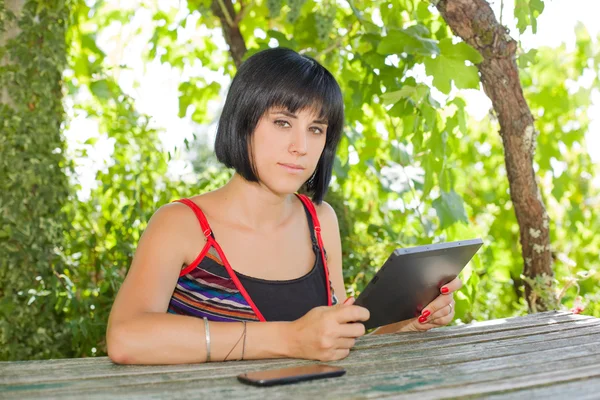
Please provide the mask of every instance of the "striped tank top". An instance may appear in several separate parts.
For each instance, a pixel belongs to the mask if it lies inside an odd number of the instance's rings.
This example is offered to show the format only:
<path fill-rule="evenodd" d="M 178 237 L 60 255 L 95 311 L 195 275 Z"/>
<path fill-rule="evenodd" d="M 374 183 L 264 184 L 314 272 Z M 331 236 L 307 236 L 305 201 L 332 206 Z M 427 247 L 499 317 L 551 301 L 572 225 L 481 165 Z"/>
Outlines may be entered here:
<path fill-rule="evenodd" d="M 206 239 L 206 244 L 194 261 L 182 269 L 168 307 L 167 313 L 199 317 L 206 317 L 210 320 L 223 322 L 242 321 L 293 320 L 302 316 L 304 312 L 286 312 L 285 307 L 275 294 L 269 299 L 269 293 L 283 293 L 298 293 L 307 289 L 315 296 L 322 296 L 312 304 L 301 304 L 302 300 L 294 299 L 294 303 L 307 311 L 314 306 L 325 305 L 331 306 L 338 303 L 330 281 L 325 250 L 322 242 L 320 225 L 312 201 L 304 195 L 296 195 L 302 202 L 309 218 L 309 226 L 315 230 L 311 235 L 316 255 L 316 260 L 313 269 L 303 277 L 288 281 L 268 281 L 239 274 L 234 271 L 214 236 L 206 218 L 200 208 L 190 199 L 175 200 L 190 207 L 196 215 Z M 271 305 L 280 308 L 275 312 L 270 309 Z M 251 292 L 257 302 L 249 296 Z M 266 316 L 278 316 L 267 319 Z M 261 310 L 256 306 L 261 303 Z"/>

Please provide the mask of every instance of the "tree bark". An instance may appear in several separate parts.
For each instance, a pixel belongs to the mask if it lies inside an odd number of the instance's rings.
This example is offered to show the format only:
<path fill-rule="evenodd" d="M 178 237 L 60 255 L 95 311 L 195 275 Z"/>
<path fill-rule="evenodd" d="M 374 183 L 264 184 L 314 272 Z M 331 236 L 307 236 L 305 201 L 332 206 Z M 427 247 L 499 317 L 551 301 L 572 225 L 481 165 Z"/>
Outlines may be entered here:
<path fill-rule="evenodd" d="M 5 47 L 8 41 L 16 37 L 19 32 L 17 21 L 13 20 L 14 21 L 7 21 L 4 32 L 0 32 L 0 48 Z M 5 6 L 7 10 L 11 12 L 16 16 L 20 15 L 25 2 L 25 0 L 6 0 Z M 7 87 L 3 85 L 0 94 L 0 103 L 12 106 L 13 102 L 10 98 Z M 0 68 L 8 65 L 9 55 L 6 53 L 0 61 Z"/>
<path fill-rule="evenodd" d="M 556 308 L 556 298 L 553 294 L 553 276 L 551 252 L 549 237 L 549 219 L 536 180 L 533 164 L 536 142 L 536 133 L 532 114 L 524 98 L 515 57 L 517 44 L 508 34 L 506 28 L 498 23 L 490 6 L 485 0 L 441 0 L 435 5 L 453 32 L 483 55 L 483 60 L 478 66 L 484 91 L 491 100 L 500 124 L 500 132 L 505 152 L 505 163 L 508 176 L 511 197 L 520 229 L 520 239 L 524 264 L 525 292 L 530 310 L 534 312 Z"/>
<path fill-rule="evenodd" d="M 229 47 L 230 53 L 237 68 L 239 68 L 242 62 L 244 56 L 247 50 L 244 39 L 239 28 L 239 23 L 244 12 L 245 7 L 242 2 L 242 8 L 237 15 L 231 1 L 232 0 L 213 0 L 211 7 L 212 11 L 219 19 L 221 23 L 224 38 Z"/>

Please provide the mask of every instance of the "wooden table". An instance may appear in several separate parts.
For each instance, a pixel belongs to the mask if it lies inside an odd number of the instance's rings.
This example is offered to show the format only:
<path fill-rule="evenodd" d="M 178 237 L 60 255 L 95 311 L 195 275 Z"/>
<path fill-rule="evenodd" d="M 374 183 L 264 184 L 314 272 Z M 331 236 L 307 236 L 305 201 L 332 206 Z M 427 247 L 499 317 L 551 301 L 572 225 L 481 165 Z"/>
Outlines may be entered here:
<path fill-rule="evenodd" d="M 395 397 L 424 399 L 457 397 L 516 398 L 600 398 L 600 319 L 563 312 L 548 312 L 526 316 L 437 329 L 419 334 L 410 333 L 366 336 L 360 339 L 348 358 L 331 364 L 344 366 L 348 372 L 342 377 L 267 388 L 256 388 L 239 383 L 235 377 L 242 372 L 312 363 L 300 360 L 268 360 L 168 366 L 114 366 L 107 357 L 79 359 L 11 362 L 0 363 L 0 398 L 79 398 L 83 399 L 100 398 L 186 398 L 220 399 L 229 398 L 262 399 L 292 397 L 320 399 L 325 398 L 368 398 Z"/>

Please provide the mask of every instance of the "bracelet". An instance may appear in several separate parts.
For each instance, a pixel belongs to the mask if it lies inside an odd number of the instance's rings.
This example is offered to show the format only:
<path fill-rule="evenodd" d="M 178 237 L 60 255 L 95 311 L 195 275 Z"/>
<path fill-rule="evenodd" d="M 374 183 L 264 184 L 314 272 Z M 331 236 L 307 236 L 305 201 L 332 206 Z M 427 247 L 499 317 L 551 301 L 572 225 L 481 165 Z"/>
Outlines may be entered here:
<path fill-rule="evenodd" d="M 209 325 L 207 317 L 204 317 L 205 327 L 206 348 L 207 354 L 206 358 L 206 362 L 210 362 L 211 361 L 210 354 L 210 334 Z"/>
<path fill-rule="evenodd" d="M 244 331 L 243 335 L 244 335 L 243 343 L 243 347 L 241 359 L 242 361 L 244 358 L 245 349 L 246 341 L 246 321 L 244 321 Z"/>
<path fill-rule="evenodd" d="M 242 321 L 243 325 L 243 332 L 239 339 L 237 341 L 226 356 L 223 361 L 227 361 L 227 359 L 232 352 L 237 346 L 242 337 L 245 337 L 246 329 L 246 321 Z M 243 356 L 243 351 L 242 353 L 242 358 Z"/>

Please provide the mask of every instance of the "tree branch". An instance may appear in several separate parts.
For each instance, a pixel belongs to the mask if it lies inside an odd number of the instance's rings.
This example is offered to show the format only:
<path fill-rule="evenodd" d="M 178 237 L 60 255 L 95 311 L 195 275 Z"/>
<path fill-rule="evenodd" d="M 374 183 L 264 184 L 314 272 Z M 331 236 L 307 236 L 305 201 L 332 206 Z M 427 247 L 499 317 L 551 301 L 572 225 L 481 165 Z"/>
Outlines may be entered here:
<path fill-rule="evenodd" d="M 222 27 L 223 35 L 227 44 L 228 44 L 230 53 L 237 68 L 241 65 L 243 57 L 247 50 L 244 39 L 239 28 L 239 23 L 245 14 L 246 10 L 248 6 L 242 6 L 240 13 L 236 15 L 235 10 L 231 1 L 232 0 L 212 0 L 211 9 L 215 15 L 219 18 Z"/>
<path fill-rule="evenodd" d="M 525 290 L 530 309 L 541 311 L 556 307 L 549 299 L 553 298 L 552 265 L 549 236 L 549 219 L 538 188 L 533 167 L 533 158 L 536 144 L 535 139 L 534 119 L 524 97 L 519 78 L 517 65 L 515 59 L 517 44 L 508 34 L 505 28 L 498 23 L 489 4 L 484 0 L 440 0 L 435 5 L 453 32 L 481 53 L 484 59 L 478 66 L 484 91 L 491 100 L 498 119 L 505 152 L 505 161 L 508 177 L 511 197 L 519 225 L 525 276 L 543 284 L 535 288 L 525 279 Z"/>

